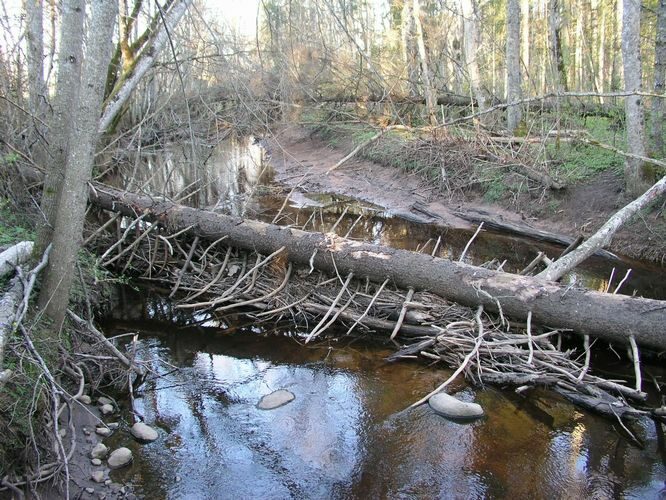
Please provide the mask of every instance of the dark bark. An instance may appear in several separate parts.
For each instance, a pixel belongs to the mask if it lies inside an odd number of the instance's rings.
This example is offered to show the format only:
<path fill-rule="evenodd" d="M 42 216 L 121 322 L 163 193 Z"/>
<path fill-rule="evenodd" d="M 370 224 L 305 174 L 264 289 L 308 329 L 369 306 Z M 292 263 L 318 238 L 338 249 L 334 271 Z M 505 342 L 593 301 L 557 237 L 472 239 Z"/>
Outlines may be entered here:
<path fill-rule="evenodd" d="M 245 220 L 187 207 L 145 196 L 126 193 L 98 184 L 90 194 L 91 200 L 100 207 L 130 216 L 146 212 L 154 222 L 159 222 L 172 231 L 192 227 L 191 233 L 205 239 L 216 239 L 226 234 L 231 245 L 268 255 L 283 246 L 287 249 L 289 260 L 295 264 L 309 267 L 310 262 L 318 269 L 333 275 L 336 271 L 343 275 L 352 272 L 359 277 L 367 276 L 374 281 L 383 282 L 387 277 L 403 289 L 426 290 L 464 305 L 473 306 L 483 304 L 488 310 L 496 310 L 498 300 L 505 315 L 524 320 L 530 310 L 534 321 L 547 326 L 573 330 L 578 333 L 598 336 L 610 341 L 627 342 L 630 335 L 634 335 L 639 344 L 659 349 L 666 349 L 666 337 L 663 326 L 666 322 L 666 302 L 654 300 L 607 294 L 545 282 L 532 278 L 493 271 L 426 255 L 377 245 L 356 242 L 321 233 L 311 233 L 249 220 Z"/>

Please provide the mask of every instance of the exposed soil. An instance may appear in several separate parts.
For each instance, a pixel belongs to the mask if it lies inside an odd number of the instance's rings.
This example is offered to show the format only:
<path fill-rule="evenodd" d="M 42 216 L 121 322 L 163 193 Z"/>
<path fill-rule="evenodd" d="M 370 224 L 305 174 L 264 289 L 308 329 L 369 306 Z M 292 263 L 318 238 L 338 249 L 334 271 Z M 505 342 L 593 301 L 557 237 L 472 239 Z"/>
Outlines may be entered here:
<path fill-rule="evenodd" d="M 420 176 L 355 157 L 330 173 L 326 172 L 348 153 L 348 149 L 334 148 L 299 126 L 280 128 L 266 143 L 276 175 L 275 180 L 290 187 L 309 192 L 324 192 L 349 196 L 381 206 L 395 215 L 419 222 L 426 222 L 459 229 L 475 229 L 481 220 L 486 221 L 486 226 L 563 244 L 580 235 L 587 237 L 592 234 L 618 209 L 630 201 L 624 195 L 621 177 L 609 170 L 586 182 L 558 191 L 550 191 L 537 198 L 524 194 L 514 199 L 489 203 L 478 193 L 471 192 L 450 200 Z M 666 265 L 666 217 L 663 205 L 637 217 L 627 226 L 618 232 L 609 249 L 613 253 L 637 260 L 647 260 Z"/>

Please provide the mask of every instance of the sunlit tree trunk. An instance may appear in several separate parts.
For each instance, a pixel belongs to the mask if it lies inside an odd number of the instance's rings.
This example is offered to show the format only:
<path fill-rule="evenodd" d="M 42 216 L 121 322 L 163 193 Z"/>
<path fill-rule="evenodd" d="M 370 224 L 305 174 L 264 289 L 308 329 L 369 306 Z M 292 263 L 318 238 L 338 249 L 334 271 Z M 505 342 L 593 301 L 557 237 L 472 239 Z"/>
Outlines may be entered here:
<path fill-rule="evenodd" d="M 641 7 L 640 0 L 624 0 L 622 32 L 622 55 L 624 64 L 625 90 L 629 92 L 640 91 L 642 87 L 642 73 L 640 49 L 640 23 Z M 626 130 L 628 151 L 635 155 L 645 156 L 644 121 L 644 114 L 641 96 L 632 95 L 625 98 Z M 628 157 L 625 162 L 625 180 L 627 192 L 635 198 L 648 188 L 648 182 L 645 178 L 644 166 L 642 161 Z"/>
<path fill-rule="evenodd" d="M 437 124 L 436 113 L 436 105 L 437 99 L 433 89 L 424 39 L 422 26 L 420 18 L 420 7 L 419 0 L 413 0 L 413 18 L 416 31 L 416 38 L 421 68 L 421 75 L 424 88 L 427 112 L 430 124 L 434 126 Z"/>
<path fill-rule="evenodd" d="M 666 94 L 666 0 L 660 0 L 657 9 L 657 22 L 655 44 L 655 61 L 654 92 L 657 94 Z M 651 132 L 652 138 L 653 154 L 657 157 L 664 157 L 666 153 L 664 146 L 663 129 L 663 122 L 665 117 L 664 108 L 664 98 L 653 98 L 652 111 L 652 127 Z"/>
<path fill-rule="evenodd" d="M 621 90 L 624 86 L 624 69 L 622 59 L 622 48 L 623 4 L 623 0 L 616 0 L 616 9 L 614 19 L 614 28 L 613 48 L 612 55 L 613 59 L 612 63 L 611 86 L 611 90 L 614 91 Z"/>
<path fill-rule="evenodd" d="M 480 32 L 478 28 L 478 8 L 475 0 L 461 0 L 462 5 L 463 23 L 464 50 L 466 66 L 469 74 L 470 87 L 473 95 L 477 102 L 480 111 L 487 109 L 486 99 L 481 87 L 481 81 L 478 63 L 478 56 L 480 49 Z"/>
<path fill-rule="evenodd" d="M 23 0 L 23 6 L 26 17 L 26 28 L 25 33 L 27 44 L 27 61 L 28 71 L 29 109 L 32 114 L 41 119 L 41 112 L 44 107 L 46 97 L 45 90 L 43 65 L 44 61 L 43 24 L 43 0 Z"/>
<path fill-rule="evenodd" d="M 68 128 L 71 134 L 65 167 L 63 185 L 57 205 L 53 237 L 52 242 L 53 246 L 45 278 L 40 294 L 40 303 L 45 304 L 44 310 L 47 316 L 53 320 L 56 329 L 60 327 L 65 315 L 74 274 L 74 267 L 80 246 L 87 199 L 87 184 L 91 176 L 95 149 L 98 137 L 98 125 L 104 93 L 105 77 L 111 56 L 112 38 L 118 11 L 118 2 L 106 0 L 93 0 L 91 21 L 86 43 L 86 55 L 82 69 L 80 89 L 77 103 L 73 111 L 73 118 Z"/>
<path fill-rule="evenodd" d="M 551 57 L 553 78 L 555 82 L 555 88 L 558 92 L 564 90 L 568 90 L 568 82 L 562 46 L 562 13 L 560 0 L 550 0 L 549 5 L 549 30 Z"/>
<path fill-rule="evenodd" d="M 521 97 L 520 46 L 520 9 L 519 0 L 507 0 L 506 43 L 506 60 L 507 82 L 507 100 L 509 103 L 519 101 Z M 510 132 L 514 132 L 521 120 L 521 106 L 507 106 L 507 127 Z"/>
<path fill-rule="evenodd" d="M 40 255 L 52 239 L 56 205 L 64 174 L 64 168 L 67 152 L 71 111 L 75 108 L 74 104 L 78 95 L 81 70 L 83 43 L 82 35 L 85 15 L 84 0 L 63 0 L 61 7 L 60 43 L 58 54 L 58 70 L 54 97 L 52 103 L 53 114 L 49 122 L 50 160 L 44 184 L 40 208 L 43 215 L 37 226 L 36 254 Z"/>
<path fill-rule="evenodd" d="M 521 17 L 520 30 L 521 47 L 520 49 L 522 66 L 524 74 L 523 77 L 525 83 L 524 89 L 527 93 L 529 89 L 530 71 L 530 0 L 520 0 Z"/>

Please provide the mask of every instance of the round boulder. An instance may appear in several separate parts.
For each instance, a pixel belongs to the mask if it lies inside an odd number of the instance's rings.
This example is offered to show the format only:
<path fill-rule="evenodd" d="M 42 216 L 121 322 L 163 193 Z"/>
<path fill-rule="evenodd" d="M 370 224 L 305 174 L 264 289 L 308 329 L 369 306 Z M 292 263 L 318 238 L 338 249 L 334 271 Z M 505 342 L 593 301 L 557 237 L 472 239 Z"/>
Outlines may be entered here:
<path fill-rule="evenodd" d="M 281 389 L 267 395 L 263 396 L 257 405 L 257 408 L 264 410 L 271 410 L 282 406 L 287 404 L 296 398 L 295 397 L 294 394 L 287 390 Z"/>
<path fill-rule="evenodd" d="M 99 459 L 103 458 L 107 455 L 108 451 L 108 448 L 102 443 L 98 443 L 92 450 L 90 455 L 92 459 L 96 459 L 95 458 Z"/>
<path fill-rule="evenodd" d="M 158 432 L 146 424 L 142 422 L 136 422 L 130 430 L 131 434 L 139 441 L 150 442 L 155 441 L 158 437 Z"/>
<path fill-rule="evenodd" d="M 460 419 L 472 419 L 482 417 L 484 413 L 482 407 L 476 403 L 469 403 L 461 401 L 450 395 L 442 392 L 432 396 L 428 401 L 431 408 L 437 413 L 447 418 Z"/>
<path fill-rule="evenodd" d="M 123 467 L 131 463 L 133 459 L 132 453 L 129 449 L 125 447 L 121 447 L 113 451 L 109 457 L 107 462 L 110 468 L 115 469 Z"/>

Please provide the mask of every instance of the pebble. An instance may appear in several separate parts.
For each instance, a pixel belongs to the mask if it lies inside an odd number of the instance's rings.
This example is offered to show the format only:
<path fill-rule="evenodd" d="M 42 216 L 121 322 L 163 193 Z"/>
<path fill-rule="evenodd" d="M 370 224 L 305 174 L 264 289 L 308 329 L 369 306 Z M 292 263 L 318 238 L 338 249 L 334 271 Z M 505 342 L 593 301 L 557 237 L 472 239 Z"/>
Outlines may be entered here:
<path fill-rule="evenodd" d="M 454 397 L 441 391 L 433 396 L 428 400 L 429 404 L 434 411 L 442 416 L 450 418 L 469 419 L 482 417 L 484 413 L 482 407 L 476 403 L 468 403 L 461 401 Z"/>
<path fill-rule="evenodd" d="M 110 429 L 106 427 L 100 427 L 96 428 L 96 433 L 101 436 L 106 437 L 107 437 L 113 433 L 114 432 Z"/>
<path fill-rule="evenodd" d="M 96 483 L 100 483 L 104 482 L 104 472 L 102 471 L 94 471 L 91 476 L 94 482 L 95 481 Z"/>
<path fill-rule="evenodd" d="M 100 410 L 103 415 L 108 415 L 113 413 L 114 412 L 114 408 L 113 405 L 109 404 L 103 404 L 105 405 L 101 406 Z"/>
<path fill-rule="evenodd" d="M 110 399 L 102 396 L 97 399 L 97 403 L 99 406 L 103 406 L 109 404 L 109 405 L 113 405 L 113 401 Z"/>
<path fill-rule="evenodd" d="M 89 395 L 82 395 L 79 399 L 80 402 L 87 405 L 90 405 L 92 401 Z"/>
<path fill-rule="evenodd" d="M 92 450 L 90 455 L 92 459 L 96 458 L 100 459 L 105 457 L 106 456 L 108 452 L 108 448 L 102 443 L 98 443 Z"/>
<path fill-rule="evenodd" d="M 112 483 L 112 480 L 110 479 L 106 479 L 108 480 L 104 481 L 104 483 L 107 487 L 108 486 Z"/>
<path fill-rule="evenodd" d="M 107 426 L 109 428 L 112 430 L 115 430 L 119 428 L 119 424 L 118 422 L 114 422 L 112 423 L 108 423 Z"/>
<path fill-rule="evenodd" d="M 99 466 L 103 463 L 102 462 L 99 458 L 94 458 L 91 460 L 91 464 L 94 466 Z"/>
<path fill-rule="evenodd" d="M 94 488 L 90 487 L 87 487 L 86 489 L 85 487 L 85 491 L 90 494 L 93 494 L 95 492 Z"/>
<path fill-rule="evenodd" d="M 271 410 L 282 406 L 287 404 L 296 398 L 295 397 L 294 394 L 287 390 L 281 389 L 267 395 L 263 396 L 257 405 L 257 408 L 264 410 Z"/>
<path fill-rule="evenodd" d="M 159 436 L 157 431 L 146 424 L 142 422 L 136 422 L 132 427 L 130 431 L 135 438 L 140 441 L 151 442 L 156 440 Z"/>
<path fill-rule="evenodd" d="M 131 463 L 133 458 L 132 453 L 129 449 L 125 447 L 121 447 L 113 451 L 109 457 L 107 462 L 109 467 L 113 469 L 123 467 Z"/>
<path fill-rule="evenodd" d="M 58 431 L 61 438 L 66 436 L 67 434 L 67 430 L 63 428 L 62 429 L 58 429 L 60 430 Z"/>

